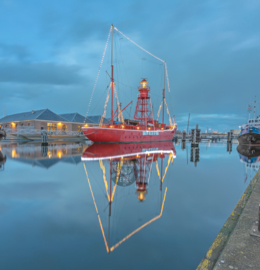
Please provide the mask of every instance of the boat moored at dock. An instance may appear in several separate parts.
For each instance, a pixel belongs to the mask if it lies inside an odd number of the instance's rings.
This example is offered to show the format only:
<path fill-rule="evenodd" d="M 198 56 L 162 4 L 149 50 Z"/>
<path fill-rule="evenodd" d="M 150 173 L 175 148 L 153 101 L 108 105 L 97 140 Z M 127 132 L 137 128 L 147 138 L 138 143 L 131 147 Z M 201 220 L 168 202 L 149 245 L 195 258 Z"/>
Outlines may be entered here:
<path fill-rule="evenodd" d="M 129 143 L 134 142 L 138 143 L 149 142 L 172 141 L 177 128 L 177 126 L 171 118 L 165 97 L 165 74 L 167 74 L 166 65 L 165 61 L 162 60 L 148 52 L 151 55 L 164 63 L 164 87 L 162 90 L 162 101 L 158 111 L 157 118 L 159 117 L 160 111 L 162 108 L 162 124 L 158 120 L 154 120 L 152 105 L 150 94 L 150 87 L 148 82 L 145 78 L 140 82 L 140 86 L 138 88 L 139 93 L 138 96 L 134 115 L 134 119 L 128 121 L 124 120 L 122 112 L 132 103 L 132 101 L 122 110 L 121 110 L 116 92 L 115 84 L 113 74 L 113 24 L 110 31 L 111 35 L 111 81 L 104 109 L 103 119 L 105 116 L 106 108 L 110 90 L 111 88 L 111 117 L 109 123 L 103 124 L 102 118 L 98 127 L 90 127 L 88 126 L 81 128 L 86 137 L 95 143 Z M 116 96 L 118 105 L 116 111 L 113 110 L 113 95 L 114 91 Z M 165 105 L 169 116 L 169 123 L 167 126 L 164 121 L 164 117 Z M 113 121 L 117 116 L 120 121 Z"/>

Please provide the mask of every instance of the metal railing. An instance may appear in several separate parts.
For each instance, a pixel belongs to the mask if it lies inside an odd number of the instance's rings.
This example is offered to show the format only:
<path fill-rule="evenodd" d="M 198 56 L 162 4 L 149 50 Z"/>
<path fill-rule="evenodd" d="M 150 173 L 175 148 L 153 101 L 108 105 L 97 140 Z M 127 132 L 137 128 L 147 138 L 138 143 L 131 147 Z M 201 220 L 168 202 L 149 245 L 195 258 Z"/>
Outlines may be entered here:
<path fill-rule="evenodd" d="M 6 134 L 24 135 L 40 135 L 44 132 L 45 132 L 49 135 L 58 135 L 75 136 L 80 136 L 84 135 L 83 132 L 79 131 L 63 131 L 61 130 L 51 131 L 40 129 L 27 129 L 29 128 L 23 129 L 16 129 L 8 128 L 10 129 L 5 129 Z"/>

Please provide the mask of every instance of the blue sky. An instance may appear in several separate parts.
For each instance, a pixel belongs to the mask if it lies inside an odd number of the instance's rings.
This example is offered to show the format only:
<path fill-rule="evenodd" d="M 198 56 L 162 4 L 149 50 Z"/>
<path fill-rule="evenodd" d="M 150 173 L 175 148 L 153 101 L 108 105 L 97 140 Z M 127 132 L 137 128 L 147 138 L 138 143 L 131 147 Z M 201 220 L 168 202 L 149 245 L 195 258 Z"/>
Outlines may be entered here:
<path fill-rule="evenodd" d="M 175 116 L 178 126 L 181 130 L 186 127 L 189 110 L 191 114 L 191 127 L 198 123 L 204 131 L 207 127 L 221 131 L 239 127 L 247 118 L 247 106 L 259 92 L 260 81 L 260 2 L 251 0 L 245 1 L 118 1 L 64 1 L 0 0 L 0 75 L 0 116 L 5 106 L 5 114 L 48 108 L 58 113 L 77 112 L 85 115 L 98 71 L 111 23 L 129 37 L 146 49 L 167 62 L 171 92 L 166 95 L 171 114 Z M 157 113 L 161 98 L 162 78 L 162 67 L 159 62 L 130 44 L 120 35 L 115 34 L 115 77 L 120 99 L 124 106 L 132 99 L 136 103 L 137 87 L 142 77 L 146 77 L 150 83 L 154 114 Z M 108 48 L 88 114 L 102 114 L 106 95 L 108 80 L 106 69 L 110 74 L 109 63 L 110 44 Z"/>

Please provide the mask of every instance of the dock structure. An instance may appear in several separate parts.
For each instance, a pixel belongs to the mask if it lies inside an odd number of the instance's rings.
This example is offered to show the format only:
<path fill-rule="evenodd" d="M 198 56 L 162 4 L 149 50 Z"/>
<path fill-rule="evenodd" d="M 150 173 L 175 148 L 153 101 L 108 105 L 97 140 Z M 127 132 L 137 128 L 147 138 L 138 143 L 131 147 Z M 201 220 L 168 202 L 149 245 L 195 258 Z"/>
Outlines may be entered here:
<path fill-rule="evenodd" d="M 256 270 L 260 270 L 260 229 L 258 225 L 260 221 L 259 202 L 260 204 L 260 169 L 258 171 L 251 182 L 222 228 L 203 259 L 197 269 L 198 270 L 228 270 L 232 269 L 237 270 L 241 269 L 245 270 L 249 269 Z"/>

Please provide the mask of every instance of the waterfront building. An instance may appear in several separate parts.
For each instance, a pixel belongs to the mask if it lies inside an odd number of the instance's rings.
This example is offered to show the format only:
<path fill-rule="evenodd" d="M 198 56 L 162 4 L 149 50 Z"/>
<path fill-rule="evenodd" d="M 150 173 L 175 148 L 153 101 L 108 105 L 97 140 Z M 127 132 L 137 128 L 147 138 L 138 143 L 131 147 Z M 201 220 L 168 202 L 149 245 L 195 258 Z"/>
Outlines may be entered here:
<path fill-rule="evenodd" d="M 87 118 L 82 115 L 78 113 L 67 113 L 59 115 L 48 109 L 44 109 L 42 110 L 33 110 L 29 112 L 18 113 L 12 115 L 8 115 L 0 119 L 0 128 L 4 129 L 7 135 L 7 139 L 21 139 L 21 137 L 25 139 L 31 139 L 35 140 L 40 138 L 43 131 L 47 132 L 48 136 L 57 138 L 60 137 L 67 137 L 65 138 L 74 137 L 82 137 L 82 139 L 85 139 L 82 131 L 82 126 L 98 126 L 101 116 L 92 116 Z"/>

